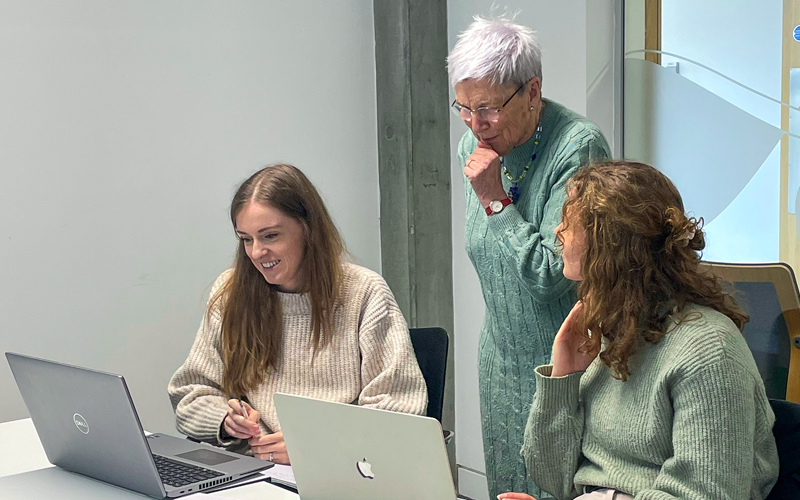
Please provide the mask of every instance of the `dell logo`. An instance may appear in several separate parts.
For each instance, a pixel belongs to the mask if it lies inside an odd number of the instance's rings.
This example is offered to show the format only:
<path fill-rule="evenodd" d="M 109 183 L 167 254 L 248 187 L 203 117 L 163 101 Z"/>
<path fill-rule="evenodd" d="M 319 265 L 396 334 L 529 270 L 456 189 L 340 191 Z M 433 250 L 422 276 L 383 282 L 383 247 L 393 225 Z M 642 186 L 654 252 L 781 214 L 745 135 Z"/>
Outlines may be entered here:
<path fill-rule="evenodd" d="M 89 434 L 89 428 L 88 424 L 84 418 L 80 414 L 76 413 L 73 416 L 73 421 L 78 430 L 84 434 Z"/>
<path fill-rule="evenodd" d="M 374 479 L 374 475 L 371 469 L 371 464 L 367 462 L 367 458 L 363 458 L 362 460 L 357 462 L 356 466 L 358 471 L 363 478 L 370 479 Z"/>

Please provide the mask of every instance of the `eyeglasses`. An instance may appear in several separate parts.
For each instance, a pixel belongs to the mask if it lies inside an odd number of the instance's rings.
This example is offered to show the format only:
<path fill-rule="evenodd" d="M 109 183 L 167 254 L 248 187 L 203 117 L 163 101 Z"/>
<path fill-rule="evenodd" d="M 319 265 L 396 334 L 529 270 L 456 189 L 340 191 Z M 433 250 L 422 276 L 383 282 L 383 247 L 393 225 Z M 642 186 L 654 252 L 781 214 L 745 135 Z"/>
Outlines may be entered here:
<path fill-rule="evenodd" d="M 451 109 L 453 113 L 464 121 L 470 123 L 476 114 L 479 120 L 495 123 L 500 119 L 500 112 L 525 86 L 528 82 L 524 82 L 499 108 L 486 107 L 486 106 L 473 110 L 466 106 L 461 105 L 454 100 L 451 105 Z"/>

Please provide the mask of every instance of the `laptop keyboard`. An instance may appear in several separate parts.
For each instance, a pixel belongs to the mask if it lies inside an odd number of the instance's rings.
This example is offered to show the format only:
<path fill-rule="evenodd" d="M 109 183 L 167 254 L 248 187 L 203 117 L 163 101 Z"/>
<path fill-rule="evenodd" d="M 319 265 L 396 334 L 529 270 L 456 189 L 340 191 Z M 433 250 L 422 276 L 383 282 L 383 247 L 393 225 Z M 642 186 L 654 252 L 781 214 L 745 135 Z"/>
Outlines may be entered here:
<path fill-rule="evenodd" d="M 163 482 L 168 485 L 176 487 L 184 486 L 192 483 L 199 482 L 225 475 L 222 473 L 208 469 L 183 463 L 157 455 L 153 455 L 157 470 Z"/>

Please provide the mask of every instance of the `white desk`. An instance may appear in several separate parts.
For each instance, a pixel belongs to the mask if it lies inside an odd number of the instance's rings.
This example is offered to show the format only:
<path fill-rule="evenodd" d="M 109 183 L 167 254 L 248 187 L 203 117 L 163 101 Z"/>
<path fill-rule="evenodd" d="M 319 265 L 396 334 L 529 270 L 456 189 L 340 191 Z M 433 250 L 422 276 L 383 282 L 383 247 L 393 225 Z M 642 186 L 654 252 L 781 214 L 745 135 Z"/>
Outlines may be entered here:
<path fill-rule="evenodd" d="M 0 454 L 0 477 L 8 476 L 0 486 L 0 499 L 16 494 L 17 490 L 26 489 L 26 499 L 41 498 L 35 494 L 37 482 L 57 482 L 62 488 L 60 498 L 72 498 L 69 494 L 69 487 L 80 484 L 81 490 L 88 483 L 88 488 L 97 493 L 97 498 L 112 500 L 140 500 L 147 497 L 111 486 L 53 467 L 47 459 L 31 419 L 23 419 L 0 424 L 0 446 L 3 450 Z M 265 482 L 261 482 L 222 491 L 218 494 L 232 500 L 299 500 L 299 495 Z"/>
<path fill-rule="evenodd" d="M 0 442 L 4 451 L 0 456 L 0 476 L 6 476 L 39 469 L 52 466 L 47 459 L 37 434 L 30 418 L 0 424 Z"/>

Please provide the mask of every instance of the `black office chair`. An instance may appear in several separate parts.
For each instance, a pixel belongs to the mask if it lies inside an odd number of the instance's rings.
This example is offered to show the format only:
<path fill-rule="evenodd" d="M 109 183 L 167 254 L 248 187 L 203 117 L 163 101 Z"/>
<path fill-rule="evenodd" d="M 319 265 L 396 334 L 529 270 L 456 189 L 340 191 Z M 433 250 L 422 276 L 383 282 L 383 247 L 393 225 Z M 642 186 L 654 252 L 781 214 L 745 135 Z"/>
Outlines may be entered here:
<path fill-rule="evenodd" d="M 417 360 L 426 383 L 428 396 L 427 416 L 435 418 L 441 423 L 444 398 L 444 393 L 449 339 L 446 331 L 439 327 L 428 327 L 424 328 L 409 328 L 410 336 Z M 453 435 L 452 431 L 444 430 L 445 442 L 449 442 Z"/>
<path fill-rule="evenodd" d="M 770 400 L 776 419 L 773 429 L 777 444 L 780 467 L 779 478 L 766 500 L 795 500 L 800 498 L 800 404 L 782 400 Z"/>
<path fill-rule="evenodd" d="M 746 325 L 743 332 L 764 382 L 768 397 L 800 403 L 800 293 L 791 267 L 784 263 L 764 264 L 742 264 L 703 262 L 701 268 L 732 284 L 736 290 L 734 296 L 741 306 L 750 316 L 750 320 Z"/>

